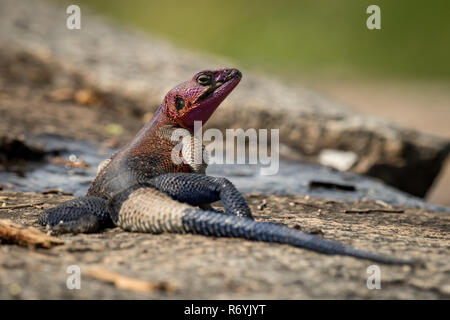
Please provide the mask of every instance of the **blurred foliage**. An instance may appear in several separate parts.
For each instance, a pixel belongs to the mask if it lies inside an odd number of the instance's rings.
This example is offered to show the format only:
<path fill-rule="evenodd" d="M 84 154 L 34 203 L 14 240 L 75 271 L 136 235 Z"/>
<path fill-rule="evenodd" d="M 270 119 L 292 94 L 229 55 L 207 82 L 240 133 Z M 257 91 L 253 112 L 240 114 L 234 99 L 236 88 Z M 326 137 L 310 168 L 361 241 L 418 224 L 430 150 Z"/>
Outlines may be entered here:
<path fill-rule="evenodd" d="M 170 0 L 85 0 L 78 3 L 89 6 L 96 12 L 113 17 L 126 24 L 166 37 L 181 45 L 230 57 L 245 66 L 274 70 L 288 74 L 318 74 L 383 76 L 450 79 L 450 0 L 444 0 L 277 0 L 225 0 L 221 1 L 207 0 L 176 1 Z M 366 25 L 366 7 L 375 3 L 381 7 L 382 30 L 367 30 Z"/>

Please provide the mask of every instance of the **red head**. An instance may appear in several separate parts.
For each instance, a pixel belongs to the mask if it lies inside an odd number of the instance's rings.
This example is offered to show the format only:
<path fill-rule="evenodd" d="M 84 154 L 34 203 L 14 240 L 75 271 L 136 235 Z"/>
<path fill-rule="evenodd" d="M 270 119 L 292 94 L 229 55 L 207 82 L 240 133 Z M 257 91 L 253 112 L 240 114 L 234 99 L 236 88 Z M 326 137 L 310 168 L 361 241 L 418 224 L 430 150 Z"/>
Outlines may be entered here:
<path fill-rule="evenodd" d="M 236 86 L 240 82 L 242 75 L 240 71 L 236 69 L 221 68 L 216 70 L 208 71 L 203 71 L 196 74 L 190 80 L 179 85 L 168 92 L 163 101 L 162 106 L 162 110 L 169 120 L 193 132 L 194 125 L 194 121 L 201 121 L 204 125 L 220 104 Z"/>

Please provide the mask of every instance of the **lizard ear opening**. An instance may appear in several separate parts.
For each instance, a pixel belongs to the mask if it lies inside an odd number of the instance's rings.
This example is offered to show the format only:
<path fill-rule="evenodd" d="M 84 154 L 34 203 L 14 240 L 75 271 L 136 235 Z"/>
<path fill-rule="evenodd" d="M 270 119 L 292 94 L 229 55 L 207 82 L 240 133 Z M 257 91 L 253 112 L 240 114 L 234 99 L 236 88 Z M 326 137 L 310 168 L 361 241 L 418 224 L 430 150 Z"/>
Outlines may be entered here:
<path fill-rule="evenodd" d="M 185 100 L 183 98 L 179 97 L 177 97 L 175 101 L 175 106 L 178 111 L 179 111 L 185 107 Z"/>

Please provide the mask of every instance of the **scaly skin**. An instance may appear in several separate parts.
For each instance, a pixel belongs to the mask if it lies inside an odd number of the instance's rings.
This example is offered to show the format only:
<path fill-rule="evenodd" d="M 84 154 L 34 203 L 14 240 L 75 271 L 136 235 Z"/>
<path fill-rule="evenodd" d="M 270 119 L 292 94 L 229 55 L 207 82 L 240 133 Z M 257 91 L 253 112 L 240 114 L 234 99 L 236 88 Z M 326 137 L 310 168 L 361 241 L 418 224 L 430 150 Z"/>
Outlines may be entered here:
<path fill-rule="evenodd" d="M 127 144 L 112 157 L 100 165 L 98 175 L 85 196 L 64 203 L 43 212 L 38 221 L 59 233 L 68 232 L 94 232 L 106 227 L 117 226 L 129 231 L 158 233 L 162 232 L 189 233 L 221 237 L 235 237 L 258 241 L 283 243 L 328 254 L 346 255 L 388 264 L 411 264 L 416 262 L 404 260 L 360 250 L 299 231 L 271 223 L 254 221 L 250 210 L 243 197 L 227 179 L 207 176 L 203 173 L 207 164 L 198 165 L 188 158 L 184 163 L 176 164 L 171 157 L 175 142 L 170 141 L 174 130 L 182 128 L 188 130 L 187 140 L 183 139 L 183 149 L 192 150 L 197 142 L 193 135 L 194 121 L 200 121 L 204 124 L 220 104 L 236 86 L 241 78 L 241 73 L 235 69 L 219 69 L 197 73 L 192 79 L 177 86 L 166 95 L 161 106 L 150 121 L 141 129 L 133 140 Z M 224 203 L 225 213 L 211 208 L 211 203 L 220 200 Z"/>

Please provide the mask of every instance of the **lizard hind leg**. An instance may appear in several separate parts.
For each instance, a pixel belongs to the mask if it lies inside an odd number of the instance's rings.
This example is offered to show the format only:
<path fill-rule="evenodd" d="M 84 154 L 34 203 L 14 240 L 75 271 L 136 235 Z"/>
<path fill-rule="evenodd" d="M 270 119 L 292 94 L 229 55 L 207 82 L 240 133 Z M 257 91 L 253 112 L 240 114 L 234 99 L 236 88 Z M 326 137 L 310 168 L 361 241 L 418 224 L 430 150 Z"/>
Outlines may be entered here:
<path fill-rule="evenodd" d="M 107 209 L 106 200 L 97 197 L 89 196 L 81 197 L 65 202 L 55 207 L 46 210 L 42 212 L 38 220 L 38 223 L 47 227 L 56 233 L 86 233 L 95 232 L 103 228 L 113 226 L 113 224 Z"/>
<path fill-rule="evenodd" d="M 144 185 L 138 185 L 130 188 L 115 195 L 108 204 L 109 211 L 115 224 L 128 231 L 140 232 L 159 233 L 165 232 L 180 233 L 184 231 L 182 224 L 182 219 L 184 211 L 193 207 L 188 204 L 179 202 L 170 198 L 169 196 L 154 188 Z"/>

